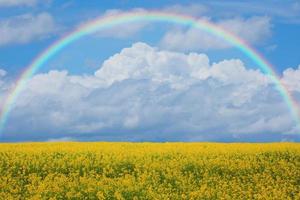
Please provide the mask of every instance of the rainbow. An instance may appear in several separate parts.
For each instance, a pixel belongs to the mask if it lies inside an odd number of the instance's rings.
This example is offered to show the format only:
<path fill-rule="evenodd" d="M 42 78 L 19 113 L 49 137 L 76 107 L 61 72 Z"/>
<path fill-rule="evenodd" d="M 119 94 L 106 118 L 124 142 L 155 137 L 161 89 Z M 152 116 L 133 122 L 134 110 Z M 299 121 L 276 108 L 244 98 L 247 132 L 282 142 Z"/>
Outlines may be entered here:
<path fill-rule="evenodd" d="M 2 132 L 8 119 L 10 111 L 11 111 L 17 98 L 24 87 L 32 76 L 51 58 L 65 47 L 86 35 L 94 33 L 100 30 L 110 28 L 121 24 L 135 22 L 166 22 L 179 24 L 194 27 L 223 39 L 234 46 L 251 59 L 260 67 L 262 71 L 268 75 L 274 83 L 287 105 L 297 125 L 300 125 L 300 112 L 297 104 L 287 89 L 283 84 L 270 63 L 266 60 L 244 40 L 225 30 L 206 20 L 196 19 L 190 16 L 169 13 L 158 11 L 141 11 L 137 12 L 131 12 L 108 16 L 100 17 L 81 26 L 74 30 L 55 42 L 47 48 L 33 60 L 29 66 L 25 68 L 24 72 L 20 76 L 14 86 L 8 94 L 0 111 L 0 132 Z"/>

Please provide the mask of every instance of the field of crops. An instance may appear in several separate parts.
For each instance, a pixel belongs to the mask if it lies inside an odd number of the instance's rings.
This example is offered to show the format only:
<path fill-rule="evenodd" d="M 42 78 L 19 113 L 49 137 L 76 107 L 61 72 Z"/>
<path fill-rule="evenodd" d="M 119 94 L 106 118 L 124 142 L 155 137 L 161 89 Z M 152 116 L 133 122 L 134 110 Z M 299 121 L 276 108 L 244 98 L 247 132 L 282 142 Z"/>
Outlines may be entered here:
<path fill-rule="evenodd" d="M 0 144 L 0 199 L 118 199 L 300 199 L 300 144 L 288 143 L 264 144 L 226 144 L 204 143 L 76 143 L 23 143 L 21 144 Z"/>

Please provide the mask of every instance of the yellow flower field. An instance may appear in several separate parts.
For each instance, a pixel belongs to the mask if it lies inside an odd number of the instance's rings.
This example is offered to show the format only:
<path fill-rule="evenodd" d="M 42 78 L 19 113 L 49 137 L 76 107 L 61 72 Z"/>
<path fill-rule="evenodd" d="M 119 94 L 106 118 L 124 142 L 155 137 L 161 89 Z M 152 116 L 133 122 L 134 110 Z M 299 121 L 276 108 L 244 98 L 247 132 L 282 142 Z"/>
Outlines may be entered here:
<path fill-rule="evenodd" d="M 300 199 L 300 144 L 292 143 L 257 144 L 228 144 L 206 143 L 77 143 L 36 143 L 0 144 L 0 199 L 173 199 Z"/>

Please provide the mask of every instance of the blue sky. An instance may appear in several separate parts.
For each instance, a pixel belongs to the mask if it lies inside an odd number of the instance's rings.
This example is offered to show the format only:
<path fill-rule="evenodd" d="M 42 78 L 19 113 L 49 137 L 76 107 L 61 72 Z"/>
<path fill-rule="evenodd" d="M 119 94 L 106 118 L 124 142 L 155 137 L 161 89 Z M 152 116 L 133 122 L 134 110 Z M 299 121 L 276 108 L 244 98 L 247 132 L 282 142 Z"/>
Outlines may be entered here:
<path fill-rule="evenodd" d="M 250 59 L 224 41 L 190 27 L 164 23 L 137 23 L 127 24 L 87 36 L 69 45 L 47 62 L 43 67 L 30 81 L 18 99 L 1 136 L 1 141 L 94 140 L 165 141 L 262 141 L 299 141 L 300 126 L 292 120 L 290 112 L 273 84 Z M 35 0 L 1 0 L 0 6 L 0 95 L 2 104 L 18 76 L 36 56 L 54 42 L 80 25 L 98 17 L 127 12 L 156 10 L 189 15 L 199 19 L 206 19 L 244 39 L 263 55 L 271 63 L 298 103 L 300 98 L 300 1 L 149 1 L 99 1 L 95 0 L 85 1 L 74 0 L 66 1 L 47 0 L 42 2 Z"/>

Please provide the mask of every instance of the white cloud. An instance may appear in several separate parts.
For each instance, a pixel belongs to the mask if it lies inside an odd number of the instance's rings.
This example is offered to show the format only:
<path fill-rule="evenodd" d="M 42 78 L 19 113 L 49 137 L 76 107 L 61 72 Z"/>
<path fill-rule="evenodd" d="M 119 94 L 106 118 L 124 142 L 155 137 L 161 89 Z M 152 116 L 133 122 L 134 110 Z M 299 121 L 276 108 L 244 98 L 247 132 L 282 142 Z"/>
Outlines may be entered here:
<path fill-rule="evenodd" d="M 6 75 L 7 77 L 7 72 L 4 70 L 0 68 L 0 111 L 1 109 L 1 108 L 4 102 L 4 100 L 6 96 L 6 94 L 8 87 L 5 81 Z"/>
<path fill-rule="evenodd" d="M 0 7 L 5 7 L 20 6 L 33 6 L 37 4 L 37 0 L 0 0 Z"/>
<path fill-rule="evenodd" d="M 157 83 L 161 83 L 166 82 L 170 83 L 172 87 L 183 86 L 190 83 L 186 82 L 183 78 L 201 76 L 202 74 L 199 75 L 199 71 L 204 70 L 208 67 L 209 63 L 208 57 L 203 54 L 197 54 L 193 53 L 186 55 L 180 53 L 165 51 L 159 51 L 143 43 L 135 43 L 132 47 L 123 49 L 120 54 L 116 54 L 104 62 L 102 68 L 95 72 L 95 76 L 104 82 L 104 84 L 110 85 L 114 83 L 128 79 L 139 79 L 148 78 Z"/>
<path fill-rule="evenodd" d="M 18 99 L 5 132 L 10 133 L 17 133 L 21 130 L 26 130 L 28 137 L 32 137 L 43 132 L 45 139 L 70 137 L 77 139 L 84 137 L 137 140 L 164 138 L 169 140 L 176 139 L 184 140 L 203 139 L 219 139 L 225 136 L 233 138 L 237 136 L 242 137 L 245 133 L 258 134 L 262 132 L 271 134 L 280 133 L 296 133 L 300 131 L 295 125 L 285 104 L 268 77 L 258 70 L 247 69 L 241 61 L 236 59 L 226 60 L 211 64 L 207 55 L 194 53 L 187 54 L 163 50 L 141 43 L 136 43 L 131 47 L 125 48 L 119 53 L 112 56 L 103 63 L 100 69 L 96 71 L 94 75 L 87 76 L 71 75 L 66 71 L 52 71 L 34 76 Z"/>
<path fill-rule="evenodd" d="M 61 138 L 55 138 L 47 140 L 47 142 L 60 142 L 73 141 L 77 141 L 73 138 L 69 137 L 63 137 Z"/>
<path fill-rule="evenodd" d="M 238 18 L 223 20 L 219 22 L 218 23 L 219 26 L 234 33 L 249 42 L 253 44 L 256 44 L 262 41 L 267 38 L 271 35 L 271 29 L 272 27 L 271 22 L 269 17 L 261 17 L 256 16 L 246 19 Z"/>
<path fill-rule="evenodd" d="M 162 39 L 161 44 L 164 48 L 176 50 L 188 50 L 211 49 L 219 49 L 228 48 L 232 45 L 222 39 L 207 33 L 201 30 L 192 27 L 187 29 L 178 28 L 168 31 Z M 252 44 L 259 44 L 267 39 L 271 34 L 271 30 L 272 26 L 269 17 L 254 17 L 249 18 L 245 19 L 241 18 L 226 19 L 212 22 L 221 27 L 225 30 L 229 31 L 242 38 L 248 42 Z"/>
<path fill-rule="evenodd" d="M 213 78 L 226 84 L 243 84 L 244 82 L 249 83 L 266 84 L 268 79 L 257 70 L 246 70 L 244 64 L 239 60 L 225 60 L 219 63 L 210 64 L 207 55 L 193 53 L 185 54 L 163 50 L 159 51 L 155 48 L 149 46 L 144 43 L 137 43 L 129 48 L 125 48 L 118 54 L 116 54 L 105 61 L 100 69 L 94 75 L 101 80 L 105 84 L 110 85 L 114 83 L 128 79 L 142 79 L 146 78 L 150 79 L 155 83 L 169 83 L 172 88 L 185 88 L 190 85 L 199 80 L 205 80 L 211 78 Z M 260 85 L 252 85 L 255 88 Z"/>
<path fill-rule="evenodd" d="M 137 33 L 142 30 L 145 26 L 149 24 L 150 23 L 146 22 L 136 21 L 137 22 L 120 23 L 122 24 L 112 26 L 112 27 L 97 31 L 94 35 L 101 37 L 107 37 L 122 38 L 126 38 L 134 36 Z M 148 12 L 148 11 L 142 8 L 135 8 L 129 11 L 125 11 L 120 9 L 110 9 L 108 10 L 102 15 L 99 17 L 106 17 L 118 15 L 131 12 L 134 13 L 144 12 L 142 13 Z M 84 24 L 89 22 L 89 19 L 86 23 L 85 21 Z"/>
<path fill-rule="evenodd" d="M 119 25 L 116 25 L 110 28 L 107 28 L 103 30 L 99 30 L 95 35 L 97 36 L 104 37 L 125 38 L 132 37 L 142 30 L 148 25 L 151 23 L 149 22 L 145 22 L 137 21 L 135 22 L 123 23 Z M 164 12 L 194 16 L 198 16 L 203 14 L 206 13 L 207 8 L 205 6 L 198 4 L 192 4 L 186 5 L 174 4 L 176 5 L 168 6 L 167 7 L 160 9 Z M 104 17 L 113 16 L 126 13 L 146 13 L 150 11 L 150 10 L 142 8 L 134 8 L 129 10 L 113 9 L 106 10 L 104 14 L 99 17 Z"/>
<path fill-rule="evenodd" d="M 192 16 L 197 17 L 203 15 L 207 13 L 209 9 L 208 7 L 202 4 L 192 4 L 184 5 L 180 4 L 176 4 L 174 5 L 168 6 L 162 9 L 163 11 L 173 13 L 179 14 Z"/>
<path fill-rule="evenodd" d="M 250 43 L 257 44 L 263 41 L 271 35 L 271 29 L 272 27 L 270 18 L 266 16 L 256 16 L 248 18 L 235 17 L 231 16 L 224 19 L 224 17 L 216 18 L 220 20 L 210 20 L 215 15 L 211 11 L 210 7 L 203 4 L 189 4 L 185 5 L 179 4 L 168 6 L 158 9 L 158 11 L 167 12 L 175 14 L 186 15 L 208 20 L 215 24 L 228 30 L 250 42 Z M 227 48 L 231 46 L 228 43 L 207 33 L 194 28 L 185 29 L 177 28 L 182 26 L 175 24 L 175 28 L 165 34 L 162 43 L 166 48 L 179 50 L 186 49 L 191 50 L 213 48 Z M 141 21 L 137 20 L 126 23 L 123 23 L 97 31 L 95 35 L 102 37 L 127 38 L 135 36 L 138 33 L 148 27 L 151 22 Z M 144 13 L 151 12 L 151 9 L 138 8 L 134 8 L 129 10 L 113 9 L 106 10 L 103 14 L 97 17 L 105 17 L 118 15 L 124 13 Z M 95 16 L 93 19 L 85 20 L 81 25 L 95 19 Z M 251 27 L 251 31 L 249 31 L 249 27 Z"/>
<path fill-rule="evenodd" d="M 262 132 L 260 133 L 270 132 L 274 132 L 281 133 L 284 126 L 285 127 L 293 127 L 293 122 L 287 116 L 279 115 L 280 116 L 275 116 L 272 118 L 268 119 L 261 117 L 263 118 L 258 118 L 254 123 L 250 124 L 243 129 L 245 130 L 234 130 L 236 131 L 248 133 L 257 133 Z M 293 129 L 293 128 L 289 131 L 287 132 L 291 132 Z M 285 135 L 287 133 L 286 131 Z"/>
<path fill-rule="evenodd" d="M 0 90 L 4 89 L 2 88 L 4 84 L 3 78 L 7 75 L 7 72 L 4 70 L 0 68 Z"/>
<path fill-rule="evenodd" d="M 50 14 L 46 13 L 41 13 L 36 15 L 28 14 L 21 15 L 6 19 L 0 21 L 0 46 L 9 44 L 13 44 L 26 43 L 35 40 L 46 38 L 58 31 L 58 27 L 55 22 L 53 18 Z"/>
<path fill-rule="evenodd" d="M 283 76 L 281 80 L 286 87 L 291 91 L 298 92 L 300 92 L 300 64 L 297 69 L 289 68 L 287 69 L 283 72 Z"/>
<path fill-rule="evenodd" d="M 300 14 L 299 9 L 299 2 L 291 1 L 290 2 L 284 1 L 272 1 L 272 6 L 270 6 L 270 1 L 237 1 L 228 0 L 224 1 L 211 1 L 203 3 L 208 7 L 214 9 L 210 9 L 210 15 L 216 17 L 225 17 L 240 16 L 245 15 L 243 16 L 264 15 L 269 16 L 276 21 L 282 23 L 299 23 L 299 18 Z"/>
<path fill-rule="evenodd" d="M 4 70 L 0 68 L 0 77 L 2 77 L 6 76 L 7 72 Z"/>

